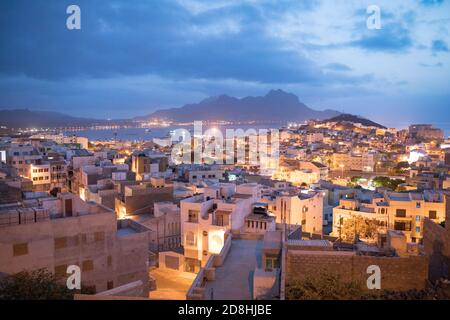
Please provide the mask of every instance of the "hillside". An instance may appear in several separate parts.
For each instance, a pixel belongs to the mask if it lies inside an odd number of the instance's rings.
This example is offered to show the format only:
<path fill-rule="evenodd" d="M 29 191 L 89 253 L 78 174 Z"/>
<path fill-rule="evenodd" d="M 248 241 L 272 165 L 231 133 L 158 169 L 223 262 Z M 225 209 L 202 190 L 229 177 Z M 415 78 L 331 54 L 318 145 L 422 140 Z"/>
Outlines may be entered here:
<path fill-rule="evenodd" d="M 264 96 L 239 98 L 223 95 L 208 98 L 198 103 L 185 105 L 180 108 L 175 108 L 159 110 L 147 116 L 134 118 L 138 120 L 145 120 L 155 118 L 164 119 L 181 122 L 185 121 L 190 122 L 196 120 L 251 121 L 266 122 L 275 122 L 302 121 L 310 119 L 322 120 L 339 115 L 339 112 L 331 110 L 319 111 L 311 109 L 300 101 L 296 95 L 279 90 L 273 90 Z"/>
<path fill-rule="evenodd" d="M 103 123 L 107 120 L 100 120 L 84 118 L 79 118 L 56 112 L 34 111 L 27 109 L 15 109 L 13 110 L 0 110 L 0 125 L 10 128 L 46 128 L 67 126 L 77 126 L 90 125 L 96 123 Z"/>
<path fill-rule="evenodd" d="M 355 115 L 347 114 L 341 114 L 337 116 L 323 121 L 321 122 L 324 123 L 330 122 L 343 123 L 350 123 L 354 124 L 358 123 L 364 126 L 369 127 L 374 127 L 382 129 L 386 129 L 387 128 L 382 125 L 367 119 Z"/>

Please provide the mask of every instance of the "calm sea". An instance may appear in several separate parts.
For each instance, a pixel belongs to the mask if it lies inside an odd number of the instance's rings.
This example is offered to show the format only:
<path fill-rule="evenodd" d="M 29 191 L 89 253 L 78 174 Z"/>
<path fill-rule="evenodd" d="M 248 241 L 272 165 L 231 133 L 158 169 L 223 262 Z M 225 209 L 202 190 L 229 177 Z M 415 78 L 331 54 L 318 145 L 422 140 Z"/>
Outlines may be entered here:
<path fill-rule="evenodd" d="M 154 138 L 160 138 L 167 137 L 171 131 L 182 128 L 193 132 L 194 127 L 192 125 L 188 126 L 176 126 L 152 128 L 147 129 L 143 128 L 125 128 L 117 129 L 95 130 L 90 129 L 77 131 L 71 131 L 63 132 L 67 135 L 75 135 L 89 138 L 91 140 L 101 140 L 105 141 L 114 139 L 115 137 L 119 140 L 138 141 L 150 141 Z M 262 129 L 278 128 L 278 126 L 270 125 L 228 125 L 224 126 L 204 125 L 203 128 L 203 132 L 209 128 L 215 127 L 221 129 L 224 137 L 226 133 L 225 129 L 241 129 L 246 130 L 252 128 L 257 130 Z"/>
<path fill-rule="evenodd" d="M 168 136 L 170 132 L 176 129 L 183 128 L 192 132 L 194 127 L 192 126 L 173 126 L 161 128 L 161 127 L 147 129 L 143 128 L 126 128 L 118 129 L 96 130 L 86 130 L 65 132 L 65 134 L 70 135 L 75 134 L 75 135 L 87 137 L 91 140 L 110 140 L 115 138 L 115 133 L 118 140 L 148 141 L 150 141 L 154 138 L 162 138 Z M 225 129 L 241 129 L 246 130 L 250 128 L 259 129 L 279 128 L 279 126 L 265 124 L 267 125 L 231 125 L 221 126 L 203 125 L 203 132 L 209 128 L 216 127 L 220 128 L 225 136 Z M 434 124 L 434 125 L 444 130 L 446 137 L 450 137 L 450 124 L 441 124 Z M 402 128 L 407 126 L 397 127 Z"/>

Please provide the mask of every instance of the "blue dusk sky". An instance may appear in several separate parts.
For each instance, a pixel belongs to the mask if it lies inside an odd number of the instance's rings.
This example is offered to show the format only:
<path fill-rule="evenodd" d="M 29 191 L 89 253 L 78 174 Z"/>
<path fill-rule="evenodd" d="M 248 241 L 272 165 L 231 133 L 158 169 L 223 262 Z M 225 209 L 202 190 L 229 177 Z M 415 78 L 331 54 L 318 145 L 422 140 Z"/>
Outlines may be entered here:
<path fill-rule="evenodd" d="M 34 110 L 58 111 L 77 116 L 101 118 L 124 118 L 148 114 L 157 109 L 197 102 L 211 95 L 227 94 L 239 97 L 250 95 L 263 95 L 271 89 L 281 89 L 298 95 L 300 100 L 315 109 L 332 109 L 365 116 L 385 124 L 401 126 L 411 122 L 433 122 L 444 127 L 450 124 L 450 0 L 399 0 L 393 1 L 335 0 L 213 0 L 114 0 L 110 1 L 80 0 L 3 0 L 0 7 L 0 109 L 28 108 Z M 67 7 L 76 3 L 81 9 L 81 30 L 66 29 Z M 381 30 L 369 30 L 366 25 L 368 5 L 379 5 L 381 12 Z"/>

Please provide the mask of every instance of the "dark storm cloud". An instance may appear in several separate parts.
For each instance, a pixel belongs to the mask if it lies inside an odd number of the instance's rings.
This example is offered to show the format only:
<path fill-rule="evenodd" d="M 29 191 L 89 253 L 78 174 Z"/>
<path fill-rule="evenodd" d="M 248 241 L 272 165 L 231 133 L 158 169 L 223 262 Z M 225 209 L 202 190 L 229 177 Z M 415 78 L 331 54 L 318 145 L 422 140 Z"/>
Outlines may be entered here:
<path fill-rule="evenodd" d="M 248 81 L 273 82 L 289 82 L 320 81 L 321 73 L 313 62 L 294 52 L 280 49 L 280 44 L 267 39 L 257 30 L 260 26 L 258 14 L 247 7 L 245 18 L 245 29 L 240 31 L 238 35 L 225 33 L 217 37 L 206 37 L 190 32 L 193 26 L 200 30 L 208 30 L 211 23 L 217 22 L 220 27 L 220 16 L 193 17 L 173 1 L 134 1 L 132 5 L 125 6 L 128 1 L 112 2 L 79 1 L 82 13 L 82 29 L 78 31 L 70 31 L 65 28 L 66 8 L 69 2 L 63 1 L 13 1 L 9 1 L 2 13 L 1 25 L 3 36 L 0 41 L 0 72 L 4 74 L 22 74 L 34 78 L 54 80 L 77 77 L 108 77 L 120 75 L 139 75 L 152 73 L 176 79 L 185 77 L 214 79 L 221 78 L 230 78 Z"/>

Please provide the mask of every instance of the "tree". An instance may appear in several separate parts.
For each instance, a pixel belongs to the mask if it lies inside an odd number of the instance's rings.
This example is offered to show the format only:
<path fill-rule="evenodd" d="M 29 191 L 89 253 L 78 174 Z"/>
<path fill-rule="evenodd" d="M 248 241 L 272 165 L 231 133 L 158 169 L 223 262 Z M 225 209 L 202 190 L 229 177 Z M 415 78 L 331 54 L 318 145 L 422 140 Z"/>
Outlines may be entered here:
<path fill-rule="evenodd" d="M 361 285 L 354 281 L 343 281 L 338 273 L 322 272 L 315 276 L 308 276 L 302 280 L 299 280 L 288 283 L 286 287 L 286 300 L 350 300 L 359 299 L 363 296 L 364 292 Z"/>
<path fill-rule="evenodd" d="M 388 188 L 395 191 L 398 187 L 400 184 L 404 183 L 404 181 L 400 179 L 391 179 L 388 177 L 380 176 L 373 178 L 373 185 L 376 187 L 383 187 Z"/>
<path fill-rule="evenodd" d="M 381 224 L 380 222 L 375 219 L 364 218 L 359 216 L 355 216 L 347 219 L 344 219 L 341 228 L 341 236 L 343 240 L 352 242 L 357 237 L 364 239 L 375 239 L 375 237 Z"/>
<path fill-rule="evenodd" d="M 19 273 L 5 277 L 0 280 L 0 300 L 65 300 L 72 299 L 74 292 L 68 289 L 65 285 L 60 283 L 54 276 L 54 275 L 45 269 L 39 269 L 34 271 L 23 271 Z"/>

